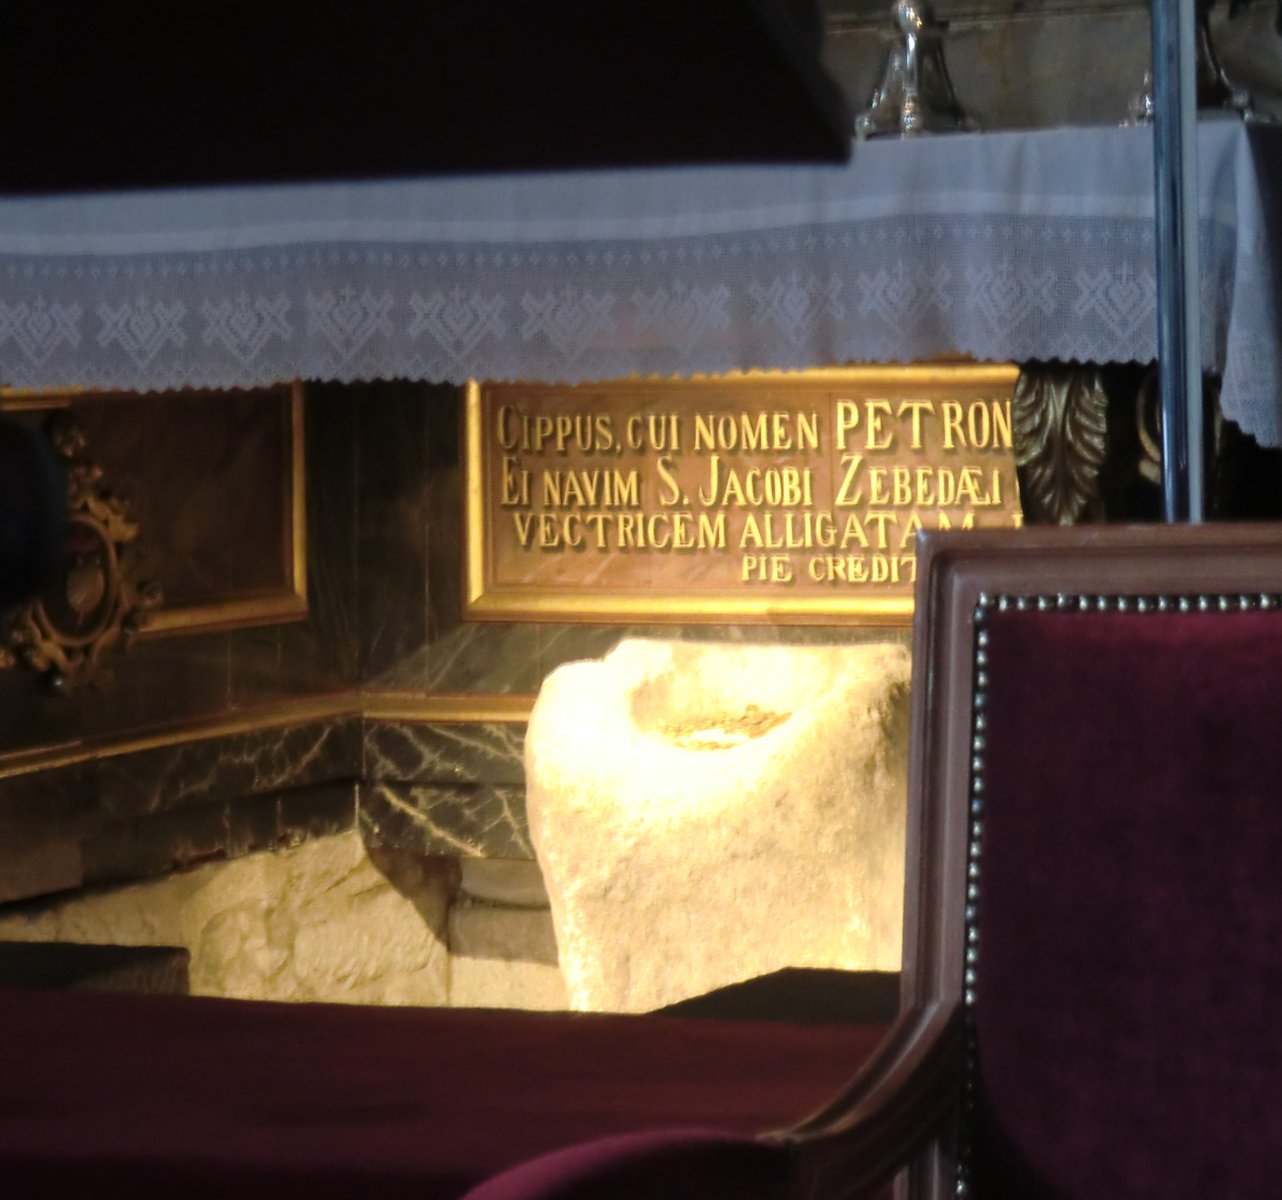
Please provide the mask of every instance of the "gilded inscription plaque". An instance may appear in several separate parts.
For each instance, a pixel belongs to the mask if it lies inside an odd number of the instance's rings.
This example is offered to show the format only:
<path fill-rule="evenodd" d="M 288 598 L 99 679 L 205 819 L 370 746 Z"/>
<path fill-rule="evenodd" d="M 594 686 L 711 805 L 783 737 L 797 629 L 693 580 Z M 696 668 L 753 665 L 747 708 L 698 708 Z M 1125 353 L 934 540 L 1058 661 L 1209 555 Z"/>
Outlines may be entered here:
<path fill-rule="evenodd" d="M 1021 522 L 1012 446 L 1011 401 L 1019 370 L 1014 366 L 933 365 L 747 374 L 680 381 L 630 380 L 579 386 L 471 383 L 465 395 L 465 612 L 470 619 L 650 622 L 902 623 L 911 619 L 917 533 L 923 529 L 1010 526 Z"/>

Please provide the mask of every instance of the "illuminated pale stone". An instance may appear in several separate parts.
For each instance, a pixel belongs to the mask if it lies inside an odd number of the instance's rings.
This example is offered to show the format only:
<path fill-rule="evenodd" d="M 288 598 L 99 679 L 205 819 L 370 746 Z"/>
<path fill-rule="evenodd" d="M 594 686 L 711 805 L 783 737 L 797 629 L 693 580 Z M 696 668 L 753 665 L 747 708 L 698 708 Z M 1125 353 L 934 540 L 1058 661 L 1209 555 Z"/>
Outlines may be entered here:
<path fill-rule="evenodd" d="M 889 970 L 899 968 L 904 866 L 909 655 L 901 642 L 818 646 L 731 645 L 625 639 L 603 660 L 565 665 L 547 677 L 532 715 L 526 739 L 527 802 L 532 836 L 549 892 L 561 964 L 573 1009 L 641 1012 L 785 966 Z"/>
<path fill-rule="evenodd" d="M 51 902 L 41 909 L 0 919 L 0 940 L 59 940 L 102 944 L 183 946 L 189 950 L 192 993 L 251 999 L 430 1005 L 447 1003 L 449 967 L 445 930 L 449 891 L 446 879 L 422 872 L 419 878 L 397 880 L 411 895 L 403 894 L 372 861 L 356 832 L 303 843 L 297 848 L 204 865 L 189 872 Z"/>
<path fill-rule="evenodd" d="M 568 1007 L 563 977 L 557 966 L 530 961 L 520 954 L 509 959 L 487 958 L 459 955 L 451 956 L 449 1002 L 452 1007 L 506 1008 L 528 1011 L 562 1011 Z"/>

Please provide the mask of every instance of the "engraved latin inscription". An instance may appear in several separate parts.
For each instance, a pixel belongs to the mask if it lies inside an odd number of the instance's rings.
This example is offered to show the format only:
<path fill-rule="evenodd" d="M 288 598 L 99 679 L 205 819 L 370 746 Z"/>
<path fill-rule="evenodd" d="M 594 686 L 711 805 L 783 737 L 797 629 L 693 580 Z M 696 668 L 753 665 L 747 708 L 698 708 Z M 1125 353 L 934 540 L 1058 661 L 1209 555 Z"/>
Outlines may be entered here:
<path fill-rule="evenodd" d="M 936 372 L 893 369 L 743 377 L 695 382 L 627 382 L 585 386 L 485 385 L 477 391 L 470 435 L 478 439 L 482 535 L 489 585 L 502 588 L 707 595 L 761 592 L 782 596 L 909 597 L 915 577 L 914 541 L 921 530 L 1021 524 L 1012 450 L 1011 402 L 1014 369 L 953 367 Z"/>

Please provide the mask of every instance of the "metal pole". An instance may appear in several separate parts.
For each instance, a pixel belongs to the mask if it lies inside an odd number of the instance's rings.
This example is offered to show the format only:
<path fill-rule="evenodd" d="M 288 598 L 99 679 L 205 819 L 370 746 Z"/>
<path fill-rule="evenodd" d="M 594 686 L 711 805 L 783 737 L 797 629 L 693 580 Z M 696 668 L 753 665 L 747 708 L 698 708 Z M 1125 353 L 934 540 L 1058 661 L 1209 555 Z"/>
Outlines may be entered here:
<path fill-rule="evenodd" d="M 1194 0 L 1151 0 L 1154 91 L 1154 152 L 1158 331 L 1158 376 L 1161 395 L 1164 520 L 1201 522 L 1204 518 L 1200 278 L 1197 217 L 1198 199 L 1196 136 L 1196 14 Z"/>

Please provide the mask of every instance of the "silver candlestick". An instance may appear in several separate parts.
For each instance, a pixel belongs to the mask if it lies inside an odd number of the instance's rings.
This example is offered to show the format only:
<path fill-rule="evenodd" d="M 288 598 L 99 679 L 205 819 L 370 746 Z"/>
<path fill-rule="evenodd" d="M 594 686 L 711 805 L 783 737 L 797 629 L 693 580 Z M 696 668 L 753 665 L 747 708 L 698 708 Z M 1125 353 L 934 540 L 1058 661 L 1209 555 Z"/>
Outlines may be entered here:
<path fill-rule="evenodd" d="M 1249 93 L 1231 83 L 1225 73 L 1216 52 L 1210 30 L 1209 15 L 1214 0 L 1199 0 L 1196 9 L 1195 48 L 1196 56 L 1197 102 L 1198 109 L 1221 109 L 1237 111 L 1245 117 L 1252 118 L 1256 115 L 1253 98 Z M 1154 114 L 1154 88 L 1152 70 L 1145 73 L 1140 90 L 1129 102 L 1124 125 L 1148 124 L 1152 122 Z"/>
<path fill-rule="evenodd" d="M 948 23 L 937 21 L 927 0 L 895 0 L 891 14 L 899 35 L 887 55 L 880 83 L 873 94 L 868 108 L 856 117 L 855 132 L 859 139 L 882 135 L 907 135 L 975 129 L 977 125 L 958 100 L 945 63 L 942 41 Z"/>

